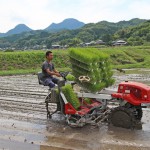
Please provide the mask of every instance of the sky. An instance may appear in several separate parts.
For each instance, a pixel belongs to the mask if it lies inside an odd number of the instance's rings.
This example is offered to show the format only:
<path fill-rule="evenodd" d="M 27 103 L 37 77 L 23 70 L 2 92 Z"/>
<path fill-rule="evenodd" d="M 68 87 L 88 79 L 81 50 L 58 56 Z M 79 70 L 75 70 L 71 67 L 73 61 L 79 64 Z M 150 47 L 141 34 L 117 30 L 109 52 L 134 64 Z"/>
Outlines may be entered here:
<path fill-rule="evenodd" d="M 0 33 L 4 33 L 13 28 L 17 25 L 20 24 L 24 24 L 34 30 L 43 29 L 47 27 L 52 23 L 59 23 L 68 18 L 72 18 L 76 19 L 85 23 L 96 23 L 105 20 L 111 22 L 118 22 L 124 20 L 128 21 L 129 20 L 135 18 L 146 19 L 150 19 L 150 15 L 149 11 L 150 7 L 150 0 L 0 0 Z"/>

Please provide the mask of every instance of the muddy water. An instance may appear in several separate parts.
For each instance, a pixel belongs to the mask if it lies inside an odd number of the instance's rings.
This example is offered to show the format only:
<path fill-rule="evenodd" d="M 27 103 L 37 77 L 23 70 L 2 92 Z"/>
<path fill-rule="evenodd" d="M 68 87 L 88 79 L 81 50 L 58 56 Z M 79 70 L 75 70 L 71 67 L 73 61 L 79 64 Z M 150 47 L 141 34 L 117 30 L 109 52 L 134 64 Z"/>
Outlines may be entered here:
<path fill-rule="evenodd" d="M 69 149 L 73 150 L 77 149 L 86 150 L 118 150 L 122 149 L 129 150 L 135 150 L 137 149 L 142 150 L 146 150 L 150 149 L 150 108 L 143 109 L 144 116 L 143 114 L 142 122 L 137 130 L 129 130 L 111 126 L 112 125 L 102 124 L 98 127 L 88 125 L 82 128 L 71 128 L 67 126 L 64 120 L 64 117 L 58 114 L 54 115 L 52 120 L 47 120 L 46 115 L 45 107 L 44 98 L 47 92 L 47 87 L 40 86 L 35 75 L 25 75 L 27 76 L 22 76 L 0 77 L 0 149 L 11 150 L 24 150 L 28 149 L 35 150 L 58 150 Z M 138 69 L 136 70 L 132 69 L 130 70 L 125 70 L 125 74 L 121 72 L 114 71 L 114 78 L 116 79 L 116 83 L 109 89 L 116 89 L 118 84 L 122 81 L 135 81 L 145 83 L 150 86 L 150 70 L 146 69 Z"/>
<path fill-rule="evenodd" d="M 125 69 L 124 72 L 125 70 L 125 74 L 117 71 L 115 71 L 114 75 L 117 81 L 117 83 L 121 81 L 127 81 L 125 80 L 130 81 L 135 81 L 144 83 L 148 85 L 150 85 L 150 70 L 148 69 L 127 69 L 129 70 Z"/>

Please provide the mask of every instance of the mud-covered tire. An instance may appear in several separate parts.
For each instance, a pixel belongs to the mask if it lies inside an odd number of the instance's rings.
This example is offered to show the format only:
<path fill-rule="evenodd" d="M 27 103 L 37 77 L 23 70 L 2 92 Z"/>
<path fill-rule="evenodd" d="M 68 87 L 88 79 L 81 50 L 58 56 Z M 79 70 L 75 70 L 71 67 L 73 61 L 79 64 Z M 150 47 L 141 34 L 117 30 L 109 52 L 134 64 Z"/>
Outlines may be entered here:
<path fill-rule="evenodd" d="M 136 109 L 137 113 L 136 119 L 141 120 L 143 115 L 143 112 L 141 107 Z"/>
<path fill-rule="evenodd" d="M 118 107 L 117 107 L 111 110 L 111 112 L 108 118 L 110 123 L 114 125 L 115 126 L 129 129 L 130 128 L 134 128 L 136 124 L 136 120 L 133 112 L 132 109 L 128 109 L 124 107 L 120 107 L 122 106 Z"/>
<path fill-rule="evenodd" d="M 143 115 L 142 107 L 140 106 L 135 106 L 129 103 L 125 103 L 127 104 L 124 106 L 126 109 L 132 109 L 134 112 L 135 119 L 137 119 L 137 121 L 140 121 Z"/>
<path fill-rule="evenodd" d="M 45 98 L 45 103 L 51 103 L 51 93 L 49 93 Z"/>
<path fill-rule="evenodd" d="M 47 118 L 51 119 L 50 118 L 52 117 L 52 113 L 53 115 L 56 111 L 57 112 L 59 105 L 60 104 L 54 103 L 52 101 L 51 94 L 52 96 L 51 91 L 45 98 L 45 105 L 47 113 Z"/>

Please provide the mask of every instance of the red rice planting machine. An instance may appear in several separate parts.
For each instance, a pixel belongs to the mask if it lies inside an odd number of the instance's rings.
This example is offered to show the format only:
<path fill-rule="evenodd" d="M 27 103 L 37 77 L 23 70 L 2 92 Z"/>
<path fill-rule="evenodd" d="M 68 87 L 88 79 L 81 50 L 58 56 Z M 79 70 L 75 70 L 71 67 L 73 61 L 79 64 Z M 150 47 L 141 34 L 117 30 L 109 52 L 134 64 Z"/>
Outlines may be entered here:
<path fill-rule="evenodd" d="M 126 81 L 120 83 L 116 92 L 112 91 L 111 93 L 104 92 L 106 93 L 100 92 L 94 93 L 84 92 L 82 89 L 80 92 L 76 92 L 70 93 L 69 90 L 66 97 L 66 92 L 63 91 L 63 87 L 67 86 L 73 89 L 74 83 L 70 82 L 68 83 L 65 78 L 67 74 L 62 74 L 63 80 L 59 81 L 57 89 L 50 89 L 48 94 L 45 99 L 47 114 L 48 117 L 51 118 L 53 114 L 59 111 L 65 116 L 67 124 L 72 127 L 82 127 L 87 124 L 98 125 L 102 122 L 105 121 L 116 126 L 126 128 L 134 128 L 141 119 L 143 114 L 142 109 L 143 107 L 147 107 L 148 103 L 150 103 L 150 86 L 141 83 L 135 82 Z M 70 101 L 71 96 L 68 99 L 68 95 L 76 96 L 79 105 L 76 109 L 73 104 L 74 100 Z M 80 76 L 79 80 L 82 82 L 87 82 L 91 79 L 86 76 Z M 39 84 L 43 84 L 41 80 L 41 73 L 38 73 Z"/>

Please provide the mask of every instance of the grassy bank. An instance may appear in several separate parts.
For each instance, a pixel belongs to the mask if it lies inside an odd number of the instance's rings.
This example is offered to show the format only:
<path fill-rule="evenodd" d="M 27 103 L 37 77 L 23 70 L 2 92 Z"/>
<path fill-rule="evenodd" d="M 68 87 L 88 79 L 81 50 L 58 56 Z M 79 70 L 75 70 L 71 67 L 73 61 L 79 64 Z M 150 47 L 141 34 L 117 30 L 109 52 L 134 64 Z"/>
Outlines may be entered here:
<path fill-rule="evenodd" d="M 102 49 L 102 51 L 110 55 L 110 60 L 112 64 L 113 68 L 129 68 L 127 69 L 132 68 L 150 68 L 150 47 L 148 46 L 143 47 L 139 46 L 140 47 L 136 46 L 137 47 L 132 46 L 134 47 L 114 47 Z"/>
<path fill-rule="evenodd" d="M 40 69 L 42 64 L 42 63 L 45 59 L 45 51 L 37 50 L 39 51 L 27 51 L 7 52 L 0 52 L 0 75 L 6 75 L 21 74 L 36 73 L 42 69 Z M 110 57 L 110 61 L 112 65 L 113 68 L 150 68 L 150 47 L 148 46 L 141 46 L 139 47 L 118 47 L 100 48 L 99 50 L 103 52 L 108 54 Z M 54 58 L 53 62 L 54 62 L 56 68 L 61 71 L 66 70 L 71 70 L 70 65 L 71 67 L 68 55 L 68 50 L 53 50 Z"/>
<path fill-rule="evenodd" d="M 39 50 L 37 51 L 26 51 L 8 52 L 0 52 L 0 75 L 7 75 L 20 74 L 24 74 L 33 73 L 34 74 L 40 71 L 41 71 L 41 67 L 42 63 L 45 59 L 45 51 L 41 51 Z M 61 71 L 65 70 L 69 70 L 70 63 L 69 60 L 68 53 L 67 51 L 63 51 L 57 50 L 53 52 L 54 56 L 53 62 L 54 62 L 56 68 L 60 70 Z"/>

